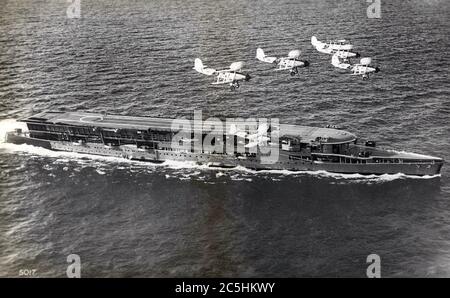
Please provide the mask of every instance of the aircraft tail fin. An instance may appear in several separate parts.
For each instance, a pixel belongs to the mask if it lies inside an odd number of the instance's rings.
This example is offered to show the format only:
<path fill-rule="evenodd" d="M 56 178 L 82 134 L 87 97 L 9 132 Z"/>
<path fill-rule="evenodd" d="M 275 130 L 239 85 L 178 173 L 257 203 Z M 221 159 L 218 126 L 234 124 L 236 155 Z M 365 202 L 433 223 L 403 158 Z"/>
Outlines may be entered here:
<path fill-rule="evenodd" d="M 332 57 L 332 62 L 331 62 L 334 67 L 339 67 L 340 63 L 341 63 L 339 59 L 339 56 L 336 54 L 335 53 Z"/>
<path fill-rule="evenodd" d="M 256 54 L 256 58 L 261 61 L 264 61 L 265 55 L 264 51 L 262 50 L 264 49 L 258 48 L 257 49 Z"/>
<path fill-rule="evenodd" d="M 216 71 L 215 69 L 209 68 L 205 68 L 201 60 L 202 59 L 196 58 L 194 62 L 194 70 L 195 70 L 200 73 L 207 75 L 211 75 L 215 73 Z"/>
<path fill-rule="evenodd" d="M 204 68 L 203 64 L 201 60 L 202 59 L 196 58 L 194 64 L 194 69 L 198 71 Z"/>
<path fill-rule="evenodd" d="M 257 50 L 256 57 L 259 61 L 269 63 L 273 63 L 275 62 L 277 58 L 275 57 L 267 57 L 264 52 L 261 48 L 258 48 Z"/>
<path fill-rule="evenodd" d="M 322 42 L 317 39 L 316 36 L 312 36 L 311 39 L 311 44 L 317 49 L 321 49 L 325 47 L 325 43 Z"/>
<path fill-rule="evenodd" d="M 343 62 L 338 58 L 340 58 L 339 55 L 335 54 L 332 57 L 332 62 L 331 62 L 333 66 L 342 69 L 350 69 L 352 66 L 348 63 Z"/>

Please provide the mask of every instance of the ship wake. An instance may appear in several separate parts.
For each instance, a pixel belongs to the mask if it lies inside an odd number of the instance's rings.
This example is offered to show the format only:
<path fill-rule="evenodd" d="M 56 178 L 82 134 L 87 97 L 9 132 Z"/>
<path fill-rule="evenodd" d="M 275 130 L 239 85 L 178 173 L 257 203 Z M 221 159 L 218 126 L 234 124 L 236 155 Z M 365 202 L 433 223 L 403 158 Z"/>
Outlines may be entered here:
<path fill-rule="evenodd" d="M 333 183 L 381 183 L 407 179 L 432 179 L 440 177 L 440 175 L 428 176 L 411 176 L 399 173 L 395 174 L 371 175 L 330 173 L 325 171 L 300 171 L 278 170 L 254 170 L 240 166 L 232 168 L 223 168 L 211 167 L 206 164 L 197 164 L 193 162 L 169 161 L 160 164 L 156 164 L 113 157 L 92 155 L 69 152 L 59 152 L 29 145 L 17 145 L 2 142 L 0 145 L 0 153 L 13 154 L 25 156 L 31 156 L 32 159 L 41 157 L 54 159 L 51 162 L 46 164 L 43 168 L 51 173 L 54 166 L 62 166 L 64 171 L 69 171 L 78 172 L 82 169 L 88 167 L 94 168 L 99 175 L 107 175 L 116 170 L 126 170 L 132 173 L 141 172 L 152 173 L 164 171 L 165 178 L 170 179 L 203 181 L 206 183 L 226 183 L 227 180 L 238 181 L 251 182 L 255 179 L 267 179 L 273 181 L 282 181 L 286 179 L 298 179 L 300 182 L 303 177 L 313 177 Z"/>

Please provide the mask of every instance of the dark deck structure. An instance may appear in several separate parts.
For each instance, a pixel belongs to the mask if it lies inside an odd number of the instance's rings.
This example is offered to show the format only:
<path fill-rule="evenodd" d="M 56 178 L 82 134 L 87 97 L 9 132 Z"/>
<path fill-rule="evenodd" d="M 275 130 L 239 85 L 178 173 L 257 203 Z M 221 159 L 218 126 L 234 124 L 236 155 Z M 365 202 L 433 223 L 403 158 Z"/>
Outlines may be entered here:
<path fill-rule="evenodd" d="M 96 127 L 104 129 L 111 129 L 118 130 L 122 129 L 140 131 L 176 132 L 172 127 L 175 119 L 148 117 L 127 116 L 79 112 L 45 112 L 20 120 L 31 124 L 34 123 L 41 125 L 61 125 L 75 127 Z M 279 138 L 285 135 L 294 136 L 302 140 L 302 142 L 312 142 L 319 141 L 325 144 L 336 144 L 352 142 L 356 140 L 355 135 L 345 131 L 335 129 L 283 124 L 280 124 L 279 132 Z M 201 127 L 195 126 L 191 126 L 194 132 L 202 129 Z M 245 126 L 245 122 L 234 121 L 235 124 Z M 202 125 L 207 125 L 209 121 L 203 121 Z M 191 119 L 191 125 L 194 123 Z"/>

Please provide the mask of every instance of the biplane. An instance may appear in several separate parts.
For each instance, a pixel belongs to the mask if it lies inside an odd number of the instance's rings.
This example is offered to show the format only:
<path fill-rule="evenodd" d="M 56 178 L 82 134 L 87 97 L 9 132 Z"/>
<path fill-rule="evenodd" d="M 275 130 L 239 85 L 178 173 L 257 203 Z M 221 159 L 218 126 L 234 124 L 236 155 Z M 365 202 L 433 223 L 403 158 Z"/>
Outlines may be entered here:
<path fill-rule="evenodd" d="M 287 57 L 283 57 L 281 58 L 266 56 L 264 52 L 261 48 L 258 48 L 256 52 L 256 57 L 259 61 L 267 63 L 274 63 L 276 62 L 278 66 L 277 71 L 290 70 L 290 74 L 293 76 L 299 73 L 298 68 L 303 67 L 309 67 L 309 62 L 305 60 L 300 60 L 301 51 L 297 50 L 293 50 L 289 52 Z"/>
<path fill-rule="evenodd" d="M 360 57 L 359 53 L 353 52 L 352 53 L 353 47 L 348 41 L 344 39 L 332 41 L 324 42 L 319 41 L 314 35 L 311 39 L 311 43 L 316 49 L 316 50 L 322 53 L 329 54 L 333 55 L 336 54 L 343 59 L 356 58 Z"/>
<path fill-rule="evenodd" d="M 251 78 L 249 74 L 242 73 L 241 70 L 244 64 L 243 62 L 236 62 L 232 63 L 228 69 L 218 70 L 204 66 L 200 58 L 196 58 L 194 64 L 194 70 L 202 74 L 209 76 L 216 75 L 216 81 L 212 83 L 214 85 L 229 84 L 232 91 L 240 87 L 239 81 L 249 81 Z"/>
<path fill-rule="evenodd" d="M 363 79 L 364 80 L 365 80 L 369 79 L 369 75 L 372 73 L 376 73 L 380 71 L 380 68 L 371 66 L 371 62 L 372 62 L 371 58 L 362 58 L 358 64 L 350 64 L 348 61 L 344 60 L 342 62 L 338 55 L 334 55 L 333 54 L 331 63 L 334 67 L 346 70 L 350 70 L 351 71 L 351 75 L 361 75 Z"/>

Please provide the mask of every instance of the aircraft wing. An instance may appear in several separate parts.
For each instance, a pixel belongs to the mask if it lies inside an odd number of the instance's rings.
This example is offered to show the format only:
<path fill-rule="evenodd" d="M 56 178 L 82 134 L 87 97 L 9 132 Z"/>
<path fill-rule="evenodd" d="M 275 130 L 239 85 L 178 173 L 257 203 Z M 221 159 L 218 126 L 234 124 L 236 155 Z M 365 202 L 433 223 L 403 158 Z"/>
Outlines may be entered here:
<path fill-rule="evenodd" d="M 219 80 L 221 81 L 216 81 L 210 84 L 214 85 L 217 85 L 228 84 L 233 82 L 233 80 Z"/>
<path fill-rule="evenodd" d="M 227 84 L 233 83 L 235 81 L 234 77 L 230 76 L 224 77 L 220 77 L 218 76 L 216 81 L 212 83 L 212 85 L 216 85 Z"/>
<path fill-rule="evenodd" d="M 240 61 L 238 62 L 233 62 L 228 69 L 225 69 L 217 71 L 217 73 L 234 73 L 238 72 L 243 68 L 244 64 L 244 63 Z"/>
<path fill-rule="evenodd" d="M 346 50 L 348 51 L 353 49 L 353 45 L 347 44 L 331 44 L 330 47 L 331 48 L 334 50 Z"/>
<path fill-rule="evenodd" d="M 231 73 L 235 72 L 230 69 L 224 69 L 222 70 L 216 70 L 216 72 L 217 74 L 222 73 Z"/>
<path fill-rule="evenodd" d="M 216 81 L 211 84 L 215 85 L 226 84 L 232 83 L 235 81 L 236 77 L 236 72 L 224 71 L 218 71 L 216 72 L 217 76 Z"/>
<path fill-rule="evenodd" d="M 294 64 L 294 60 L 288 57 L 284 57 L 286 58 L 281 58 L 278 64 L 279 67 L 276 70 L 276 71 L 287 70 L 293 69 L 295 67 Z"/>
<path fill-rule="evenodd" d="M 366 67 L 362 67 L 362 65 L 355 65 L 352 70 L 353 71 L 351 75 L 363 75 L 367 73 L 367 69 Z"/>
<path fill-rule="evenodd" d="M 275 69 L 275 71 L 279 71 L 290 70 L 294 68 L 293 66 L 289 66 L 283 65 L 285 66 L 279 66 L 279 68 Z"/>

